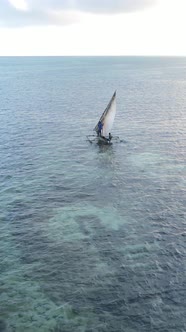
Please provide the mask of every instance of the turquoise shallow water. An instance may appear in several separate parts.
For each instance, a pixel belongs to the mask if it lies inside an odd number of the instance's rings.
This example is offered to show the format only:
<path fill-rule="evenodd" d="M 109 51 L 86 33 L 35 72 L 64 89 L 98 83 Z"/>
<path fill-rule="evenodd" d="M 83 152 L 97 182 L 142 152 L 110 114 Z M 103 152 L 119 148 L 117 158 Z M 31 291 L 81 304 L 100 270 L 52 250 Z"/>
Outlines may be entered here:
<path fill-rule="evenodd" d="M 19 332 L 25 331 L 80 332 L 105 332 L 167 331 L 186 332 L 186 207 L 186 126 L 186 58 L 100 57 L 24 58 L 0 58 L 0 200 L 0 331 Z M 115 89 L 117 89 L 117 113 L 113 133 L 123 139 L 123 143 L 102 147 L 92 144 L 86 140 L 86 135 L 90 134 Z"/>

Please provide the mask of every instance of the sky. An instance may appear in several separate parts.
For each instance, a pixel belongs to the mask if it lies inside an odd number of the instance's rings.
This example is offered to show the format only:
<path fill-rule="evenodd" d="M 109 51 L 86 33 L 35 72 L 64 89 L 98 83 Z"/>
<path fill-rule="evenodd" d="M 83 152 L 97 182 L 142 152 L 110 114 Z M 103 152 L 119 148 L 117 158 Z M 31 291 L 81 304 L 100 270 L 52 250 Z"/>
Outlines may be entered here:
<path fill-rule="evenodd" d="M 186 44 L 185 40 L 186 26 L 186 0 L 0 0 L 0 56 L 54 55 L 151 55 L 186 56 Z"/>

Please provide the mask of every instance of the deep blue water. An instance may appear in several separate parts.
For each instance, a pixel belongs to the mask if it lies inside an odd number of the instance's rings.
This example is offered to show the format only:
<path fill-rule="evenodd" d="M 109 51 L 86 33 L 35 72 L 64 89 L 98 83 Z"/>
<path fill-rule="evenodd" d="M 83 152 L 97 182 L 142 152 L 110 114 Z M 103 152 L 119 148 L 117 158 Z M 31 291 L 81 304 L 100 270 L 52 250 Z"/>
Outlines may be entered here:
<path fill-rule="evenodd" d="M 150 332 L 186 332 L 186 139 L 186 58 L 120 57 L 0 57 L 0 331 L 7 332 Z M 91 132 L 115 89 L 117 92 L 117 113 L 112 134 L 119 136 L 124 142 L 102 147 L 89 143 L 86 138 Z"/>

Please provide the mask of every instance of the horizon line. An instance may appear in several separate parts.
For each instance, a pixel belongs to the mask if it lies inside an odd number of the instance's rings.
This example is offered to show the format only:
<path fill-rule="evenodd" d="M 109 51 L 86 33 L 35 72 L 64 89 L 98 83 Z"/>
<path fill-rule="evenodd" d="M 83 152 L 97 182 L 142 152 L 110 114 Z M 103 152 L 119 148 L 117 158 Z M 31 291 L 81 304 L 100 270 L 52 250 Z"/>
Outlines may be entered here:
<path fill-rule="evenodd" d="M 134 54 L 128 55 L 98 55 L 100 54 L 94 55 L 70 55 L 72 54 L 66 55 L 31 55 L 26 55 L 22 54 L 24 55 L 0 55 L 0 57 L 186 57 L 186 55 L 176 55 L 172 54 L 166 55 L 167 54 L 151 55 L 142 54 L 132 55 Z"/>

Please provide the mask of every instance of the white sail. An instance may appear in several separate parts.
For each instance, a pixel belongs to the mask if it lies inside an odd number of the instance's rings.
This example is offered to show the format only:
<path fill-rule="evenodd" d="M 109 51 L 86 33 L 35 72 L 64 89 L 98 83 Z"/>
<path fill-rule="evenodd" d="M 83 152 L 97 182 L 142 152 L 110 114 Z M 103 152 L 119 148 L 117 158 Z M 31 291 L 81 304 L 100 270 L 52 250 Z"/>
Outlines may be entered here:
<path fill-rule="evenodd" d="M 116 113 L 116 92 L 115 92 L 112 97 L 108 105 L 102 115 L 98 123 L 100 122 L 101 122 L 103 126 L 102 131 L 102 136 L 107 137 L 111 131 L 114 121 Z M 94 129 L 98 134 L 98 124 L 97 124 Z"/>

